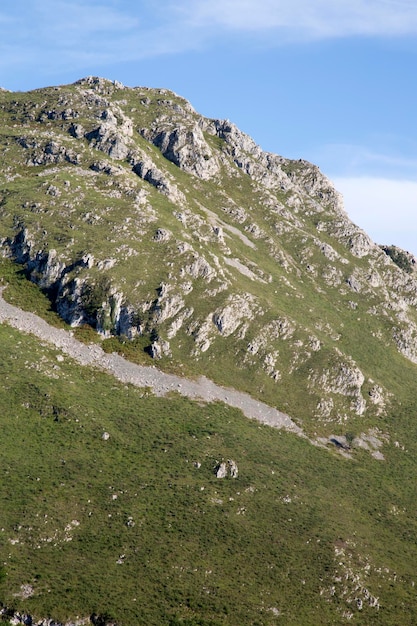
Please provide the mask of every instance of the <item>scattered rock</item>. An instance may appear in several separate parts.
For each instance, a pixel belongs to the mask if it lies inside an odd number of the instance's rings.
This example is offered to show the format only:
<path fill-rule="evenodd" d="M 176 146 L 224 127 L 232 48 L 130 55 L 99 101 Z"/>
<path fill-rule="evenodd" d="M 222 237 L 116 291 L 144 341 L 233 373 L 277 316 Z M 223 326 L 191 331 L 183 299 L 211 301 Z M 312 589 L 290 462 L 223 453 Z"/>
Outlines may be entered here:
<path fill-rule="evenodd" d="M 254 297 L 250 294 L 246 293 L 247 294 L 238 294 L 229 297 L 226 305 L 214 313 L 212 319 L 220 334 L 226 337 L 232 334 L 242 323 L 244 321 L 253 319 L 255 312 L 260 313 L 259 308 L 255 303 Z"/>
<path fill-rule="evenodd" d="M 228 472 L 227 464 L 224 462 L 222 462 L 217 466 L 216 471 L 216 477 L 219 478 L 224 478 L 227 476 Z"/>
<path fill-rule="evenodd" d="M 158 228 L 154 236 L 154 241 L 160 242 L 164 242 L 168 241 L 171 237 L 171 232 L 163 228 Z"/>
<path fill-rule="evenodd" d="M 28 584 L 23 584 L 22 586 L 21 584 L 20 592 L 15 594 L 14 593 L 15 597 L 19 597 L 23 599 L 26 599 L 34 595 L 34 588 L 32 585 Z"/>
<path fill-rule="evenodd" d="M 165 356 L 169 357 L 173 354 L 171 354 L 170 346 L 169 342 L 161 339 L 159 339 L 151 343 L 150 349 L 150 353 L 153 359 L 160 359 Z"/>
<path fill-rule="evenodd" d="M 228 476 L 232 478 L 238 478 L 238 468 L 236 462 L 228 458 L 227 462 L 222 462 L 217 465 L 215 472 L 217 478 L 224 478 Z"/>

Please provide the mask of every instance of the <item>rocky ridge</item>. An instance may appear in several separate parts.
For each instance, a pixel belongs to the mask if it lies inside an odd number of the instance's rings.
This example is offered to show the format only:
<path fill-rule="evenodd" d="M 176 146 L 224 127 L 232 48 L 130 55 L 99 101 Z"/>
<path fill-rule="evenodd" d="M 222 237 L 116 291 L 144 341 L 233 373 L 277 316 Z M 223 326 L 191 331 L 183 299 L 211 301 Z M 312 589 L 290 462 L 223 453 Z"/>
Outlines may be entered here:
<path fill-rule="evenodd" d="M 315 165 L 268 154 L 229 121 L 204 119 L 185 101 L 169 91 L 134 88 L 92 77 L 70 85 L 22 94 L 0 93 L 1 144 L 5 162 L 0 174 L 0 215 L 2 250 L 41 289 L 72 328 L 54 328 L 29 310 L 47 310 L 46 300 L 20 277 L 10 261 L 0 263 L 10 283 L 0 300 L 2 343 L 3 480 L 1 598 L 0 617 L 14 624 L 91 624 L 268 623 L 412 623 L 415 617 L 415 441 L 416 282 L 413 257 L 393 246 L 378 246 L 346 216 L 341 197 Z M 226 405 L 236 407 L 262 424 L 247 420 Z M 95 343 L 82 343 L 77 339 L 94 336 Z"/>
<path fill-rule="evenodd" d="M 156 359 L 192 360 L 196 371 L 214 371 L 216 358 L 233 367 L 236 381 L 248 368 L 254 375 L 257 385 L 284 407 L 292 381 L 303 388 L 307 398 L 305 411 L 322 423 L 344 423 L 347 419 L 383 415 L 390 403 L 389 380 L 377 377 L 358 347 L 366 338 L 378 352 L 395 350 L 417 364 L 417 283 L 414 271 L 408 272 L 347 218 L 340 194 L 318 168 L 304 160 L 294 161 L 266 152 L 228 120 L 210 120 L 198 114 L 188 102 L 169 91 L 127 86 L 91 76 L 70 85 L 21 94 L 0 93 L 5 165 L 0 177 L 2 253 L 23 265 L 31 279 L 48 292 L 59 314 L 72 326 L 91 324 L 104 336 L 149 337 L 149 353 Z M 296 413 L 300 408 L 290 402 L 290 409 Z"/>

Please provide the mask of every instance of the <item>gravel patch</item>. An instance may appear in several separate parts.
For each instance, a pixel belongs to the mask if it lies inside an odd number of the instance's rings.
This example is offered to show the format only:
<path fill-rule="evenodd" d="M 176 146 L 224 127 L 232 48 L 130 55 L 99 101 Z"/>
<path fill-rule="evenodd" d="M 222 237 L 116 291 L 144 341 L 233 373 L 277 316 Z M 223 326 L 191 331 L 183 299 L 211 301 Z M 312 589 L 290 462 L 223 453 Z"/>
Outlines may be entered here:
<path fill-rule="evenodd" d="M 3 287 L 0 291 L 0 323 L 6 323 L 23 332 L 32 334 L 44 341 L 49 342 L 83 366 L 95 366 L 109 373 L 123 383 L 129 383 L 138 387 L 150 387 L 156 396 L 164 396 L 173 391 L 189 398 L 208 402 L 221 401 L 230 406 L 240 409 L 247 417 L 276 428 L 283 428 L 300 436 L 305 437 L 302 430 L 288 415 L 253 398 L 249 395 L 231 388 L 222 387 L 202 376 L 195 380 L 188 379 L 162 372 L 154 367 L 142 366 L 130 362 L 115 353 L 107 354 L 97 344 L 87 345 L 75 339 L 70 332 L 55 328 L 33 313 L 26 312 L 6 302 L 2 296 Z"/>

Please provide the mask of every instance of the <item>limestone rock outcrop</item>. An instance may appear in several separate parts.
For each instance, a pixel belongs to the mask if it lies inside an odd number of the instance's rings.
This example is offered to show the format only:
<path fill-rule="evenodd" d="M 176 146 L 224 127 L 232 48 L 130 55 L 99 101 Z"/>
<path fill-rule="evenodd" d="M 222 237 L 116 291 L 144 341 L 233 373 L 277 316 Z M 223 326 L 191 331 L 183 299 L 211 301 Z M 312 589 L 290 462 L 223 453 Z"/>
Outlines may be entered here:
<path fill-rule="evenodd" d="M 231 459 L 226 460 L 228 461 L 223 461 L 219 463 L 216 467 L 215 473 L 217 478 L 224 478 L 228 477 L 233 478 L 238 478 L 238 468 L 236 462 Z"/>
<path fill-rule="evenodd" d="M 365 232 L 352 223 L 344 209 L 342 197 L 318 167 L 302 159 L 294 160 L 266 152 L 229 120 L 204 118 L 184 99 L 165 89 L 133 88 L 97 77 L 87 77 L 70 86 L 45 91 L 31 103 L 1 92 L 5 166 L 0 174 L 2 253 L 23 266 L 27 276 L 50 296 L 54 309 L 72 326 L 91 325 L 105 338 L 118 334 L 124 342 L 140 338 L 145 353 L 158 360 L 178 359 L 190 362 L 201 374 L 218 358 L 225 360 L 228 373 L 235 367 L 237 379 L 248 368 L 250 373 L 245 382 L 259 380 L 258 394 L 265 384 L 269 394 L 281 402 L 296 378 L 305 391 L 305 411 L 325 422 L 341 422 L 351 417 L 386 414 L 390 396 L 389 383 L 374 374 L 361 354 L 360 345 L 371 340 L 375 349 L 394 349 L 410 361 L 417 362 L 417 280 L 412 256 L 392 246 L 376 246 Z M 23 121 L 18 129 L 14 123 L 17 113 Z M 350 332 L 362 338 L 349 342 Z M 22 167 L 30 183 L 23 184 Z"/>

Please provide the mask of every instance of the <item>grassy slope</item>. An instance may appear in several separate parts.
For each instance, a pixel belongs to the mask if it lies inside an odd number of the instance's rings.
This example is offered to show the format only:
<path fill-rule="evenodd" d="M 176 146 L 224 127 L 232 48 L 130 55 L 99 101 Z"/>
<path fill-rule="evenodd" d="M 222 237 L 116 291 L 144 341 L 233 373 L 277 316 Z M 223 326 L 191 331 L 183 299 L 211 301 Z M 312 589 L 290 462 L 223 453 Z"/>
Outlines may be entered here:
<path fill-rule="evenodd" d="M 2 473 L 0 522 L 1 558 L 7 575 L 0 587 L 0 598 L 6 605 L 63 620 L 76 615 L 105 614 L 126 625 L 175 624 L 175 615 L 181 623 L 234 625 L 249 624 L 324 624 L 342 623 L 343 610 L 353 611 L 352 624 L 414 624 L 417 614 L 413 584 L 416 558 L 415 485 L 408 477 L 414 475 L 417 436 L 412 407 L 390 417 L 386 424 L 408 451 L 389 445 L 384 451 L 388 460 L 379 463 L 358 449 L 352 462 L 291 435 L 262 427 L 221 404 L 203 406 L 180 398 L 156 399 L 140 390 L 118 384 L 107 376 L 57 359 L 56 352 L 3 325 L 0 330 L 2 388 L 0 392 Z M 239 467 L 239 479 L 217 480 L 212 470 L 220 459 L 234 458 Z M 380 610 L 366 606 L 359 612 L 353 599 L 361 594 L 358 585 L 380 599 Z M 21 584 L 32 584 L 34 595 L 25 600 L 18 597 Z M 100 438 L 104 430 L 111 434 L 107 442 Z M 335 549 L 345 549 L 345 554 L 335 558 Z M 34 308 L 45 307 L 40 300 Z M 278 619 L 272 609 L 281 611 Z"/>
<path fill-rule="evenodd" d="M 223 405 L 202 406 L 179 398 L 155 399 L 138 390 L 120 385 L 108 377 L 56 359 L 56 352 L 6 327 L 0 327 L 1 372 L 0 409 L 2 428 L 0 447 L 3 477 L 0 487 L 0 559 L 7 575 L 0 583 L 0 600 L 9 606 L 60 619 L 97 612 L 110 615 L 124 625 L 176 625 L 175 616 L 185 624 L 326 624 L 343 623 L 343 611 L 353 611 L 352 624 L 414 624 L 417 620 L 414 581 L 416 553 L 416 491 L 412 478 L 416 472 L 415 367 L 377 336 L 385 322 L 366 314 L 371 302 L 367 295 L 354 294 L 359 308 L 351 311 L 346 302 L 354 296 L 326 286 L 304 273 L 286 272 L 265 250 L 264 243 L 284 220 L 267 213 L 250 178 L 237 174 L 227 193 L 248 208 L 265 233 L 256 250 L 244 245 L 238 237 L 227 238 L 234 258 L 254 263 L 273 276 L 271 283 L 250 284 L 264 312 L 244 341 L 221 339 L 197 361 L 185 364 L 183 355 L 192 349 L 193 339 L 181 331 L 172 346 L 174 359 L 160 361 L 160 367 L 193 373 L 203 372 L 218 382 L 243 388 L 303 420 L 308 431 L 328 432 L 328 426 L 311 418 L 318 396 L 301 393 L 310 367 L 327 367 L 336 347 L 354 356 L 366 377 L 372 377 L 396 395 L 385 418 L 372 416 L 334 425 L 334 432 L 357 434 L 374 426 L 391 436 L 384 448 L 385 462 L 377 462 L 367 453 L 357 449 L 351 462 L 328 450 L 318 449 L 293 436 L 262 427 Z M 13 233 L 13 215 L 21 215 L 33 228 L 48 231 L 49 246 L 70 257 L 90 250 L 98 258 L 107 258 L 126 238 L 119 221 L 130 217 L 139 235 L 128 243 L 140 253 L 114 267 L 114 276 L 129 293 L 138 278 L 147 278 L 134 297 L 153 299 L 160 281 L 169 281 L 186 261 L 174 258 L 172 268 L 162 261 L 175 251 L 176 241 L 187 238 L 201 254 L 222 253 L 214 242 L 202 243 L 173 216 L 174 205 L 126 170 L 123 183 L 135 190 L 146 189 L 158 220 L 139 222 L 128 198 L 107 200 L 105 190 L 121 191 L 121 186 L 102 175 L 82 176 L 73 165 L 39 167 L 28 170 L 10 134 L 23 135 L 35 94 L 21 95 L 29 110 L 19 111 L 2 132 L 14 172 L 25 176 L 4 184 L 1 200 L 2 237 Z M 247 344 L 262 326 L 277 316 L 290 317 L 299 325 L 293 340 L 306 341 L 312 332 L 324 343 L 323 348 L 290 376 L 286 374 L 296 351 L 292 343 L 276 339 L 283 379 L 277 384 L 245 360 Z M 162 158 L 156 149 L 140 138 L 136 139 L 175 179 L 197 212 L 201 203 L 235 228 L 223 189 L 226 178 L 214 183 L 195 180 Z M 10 264 L 2 261 L 1 274 L 9 285 L 5 297 L 44 316 L 51 323 L 64 325 L 50 309 L 49 302 Z M 205 298 L 206 285 L 196 280 L 192 296 L 201 319 L 221 302 Z M 212 469 L 221 458 L 233 458 L 239 465 L 239 479 L 216 480 Z M 305 243 L 292 234 L 279 238 L 278 244 L 303 267 Z M 69 147 L 80 147 L 85 170 L 96 158 L 106 158 L 66 136 L 67 122 L 61 125 Z M 108 341 L 108 350 L 117 347 L 144 362 L 146 338 L 136 348 Z M 173 232 L 173 240 L 156 248 L 151 242 L 156 227 L 163 226 Z M 359 612 L 354 598 L 364 598 L 363 587 L 380 600 L 380 610 L 366 606 Z M 234 290 L 247 291 L 248 280 L 232 269 Z M 161 110 L 153 103 L 140 118 L 144 126 Z M 34 595 L 25 600 L 18 596 L 22 584 L 32 584 Z M 90 225 L 85 214 L 92 211 L 103 214 L 100 224 Z M 55 185 L 62 193 L 58 199 L 45 193 L 46 183 Z M 46 211 L 24 210 L 23 201 L 38 202 Z M 305 236 L 317 235 L 313 219 L 305 221 Z M 345 254 L 343 247 L 322 232 L 319 236 Z M 324 260 L 315 249 L 309 261 L 318 265 Z M 38 104 L 52 93 L 40 90 L 36 95 Z M 138 94 L 127 94 L 127 113 Z M 64 202 L 74 203 L 70 213 L 63 215 Z M 345 279 L 353 268 L 352 260 L 343 269 Z M 68 224 L 73 224 L 74 245 L 68 235 Z M 109 442 L 100 439 L 104 429 L 110 433 Z M 331 339 L 326 324 L 340 335 Z M 44 128 L 51 131 L 57 124 L 46 122 Z M 151 250 L 154 264 L 145 263 Z M 9 102 L 17 96 L 1 94 Z"/>

